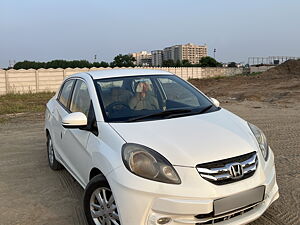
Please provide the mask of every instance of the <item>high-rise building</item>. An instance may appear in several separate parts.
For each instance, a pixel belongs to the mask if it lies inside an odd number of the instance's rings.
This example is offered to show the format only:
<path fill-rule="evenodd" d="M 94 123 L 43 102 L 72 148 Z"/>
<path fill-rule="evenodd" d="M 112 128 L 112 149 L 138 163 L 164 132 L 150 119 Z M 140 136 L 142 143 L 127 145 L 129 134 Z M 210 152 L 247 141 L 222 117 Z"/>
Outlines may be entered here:
<path fill-rule="evenodd" d="M 170 47 L 164 48 L 163 53 L 163 60 L 165 61 L 171 59 L 175 62 L 179 60 L 179 61 L 186 60 L 193 64 L 197 64 L 202 57 L 206 57 L 207 55 L 207 47 L 206 45 L 202 46 L 189 43 L 188 44 L 182 45 L 175 45 Z"/>
<path fill-rule="evenodd" d="M 182 56 L 182 60 L 189 60 L 190 63 L 195 64 L 199 63 L 199 61 L 202 57 L 206 57 L 207 55 L 207 47 L 205 44 L 204 46 L 196 45 L 189 43 L 190 44 L 182 45 L 181 46 L 182 50 L 181 51 Z"/>
<path fill-rule="evenodd" d="M 140 52 L 132 53 L 128 54 L 131 55 L 136 59 L 135 64 L 135 65 L 140 66 L 151 66 L 152 62 L 152 60 L 151 53 L 149 53 L 146 51 L 142 51 Z"/>
<path fill-rule="evenodd" d="M 152 66 L 162 66 L 163 60 L 163 50 L 153 50 L 155 51 L 151 51 L 152 59 Z"/>
<path fill-rule="evenodd" d="M 173 46 L 164 48 L 163 53 L 163 59 L 164 61 L 171 60 L 175 61 L 180 60 L 179 55 L 179 45 L 177 45 Z"/>
<path fill-rule="evenodd" d="M 164 48 L 163 50 L 154 50 L 149 53 L 146 51 L 144 51 L 133 53 L 128 54 L 131 55 L 136 59 L 135 64 L 135 65 L 140 66 L 161 66 L 163 65 L 163 61 L 172 60 L 176 63 L 178 61 L 187 60 L 192 64 L 198 64 L 200 59 L 207 56 L 207 46 L 205 45 L 202 46 L 189 43 L 188 44 L 182 45 L 176 45 Z"/>

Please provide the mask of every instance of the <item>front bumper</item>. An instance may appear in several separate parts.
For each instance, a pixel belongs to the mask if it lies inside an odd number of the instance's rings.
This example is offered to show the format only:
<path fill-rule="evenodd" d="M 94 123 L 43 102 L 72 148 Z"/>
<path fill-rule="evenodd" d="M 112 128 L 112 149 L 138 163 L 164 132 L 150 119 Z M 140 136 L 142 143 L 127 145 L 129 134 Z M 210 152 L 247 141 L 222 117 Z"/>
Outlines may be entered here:
<path fill-rule="evenodd" d="M 172 220 L 166 224 L 170 225 L 201 224 L 207 221 L 211 221 L 214 219 L 221 225 L 226 224 L 246 224 L 260 217 L 264 212 L 279 196 L 274 163 L 274 157 L 272 151 L 270 151 L 270 157 L 267 163 L 260 163 L 255 173 L 252 177 L 230 184 L 218 186 L 210 183 L 201 178 L 195 168 L 179 167 L 175 167 L 182 180 L 182 185 L 172 185 L 150 181 L 134 176 L 124 168 L 119 168 L 115 170 L 107 177 L 115 197 L 122 225 L 160 225 L 157 221 L 161 218 L 169 218 Z M 221 219 L 207 217 L 200 218 L 194 216 L 212 214 L 214 200 L 246 191 L 262 185 L 265 185 L 265 196 L 263 201 L 246 211 L 234 216 L 230 214 Z"/>

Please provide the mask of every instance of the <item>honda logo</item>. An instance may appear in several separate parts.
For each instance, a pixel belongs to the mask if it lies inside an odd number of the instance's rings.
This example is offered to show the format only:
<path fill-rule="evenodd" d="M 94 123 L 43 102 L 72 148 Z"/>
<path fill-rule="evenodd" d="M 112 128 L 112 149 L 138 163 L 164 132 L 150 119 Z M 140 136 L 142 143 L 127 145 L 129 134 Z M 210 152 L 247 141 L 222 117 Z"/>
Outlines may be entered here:
<path fill-rule="evenodd" d="M 239 163 L 233 163 L 235 164 L 231 164 L 229 167 L 229 171 L 232 179 L 238 179 L 242 177 L 243 177 L 244 173 L 242 165 Z"/>

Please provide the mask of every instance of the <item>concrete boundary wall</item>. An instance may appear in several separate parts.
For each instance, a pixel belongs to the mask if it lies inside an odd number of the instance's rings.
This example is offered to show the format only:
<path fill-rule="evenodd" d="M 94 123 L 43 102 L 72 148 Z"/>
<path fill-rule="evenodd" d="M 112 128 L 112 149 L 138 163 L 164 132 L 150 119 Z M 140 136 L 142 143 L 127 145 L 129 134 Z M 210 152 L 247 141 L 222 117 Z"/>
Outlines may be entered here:
<path fill-rule="evenodd" d="M 276 66 L 261 66 L 255 67 L 257 66 L 251 66 L 250 69 L 250 73 L 257 73 L 264 72 Z"/>
<path fill-rule="evenodd" d="M 113 69 L 111 68 L 76 68 L 74 69 L 70 68 L 65 69 L 40 69 L 36 70 L 32 69 L 24 70 L 25 69 L 16 70 L 12 69 L 8 70 L 0 70 L 0 95 L 11 93 L 45 92 L 48 91 L 55 92 L 58 88 L 63 80 L 65 78 L 72 74 L 83 72 L 98 70 Z M 190 78 L 202 78 L 222 76 L 230 76 L 249 72 L 249 69 L 239 68 L 212 68 L 190 67 L 164 67 L 160 68 L 150 67 L 144 67 L 141 69 L 155 69 L 164 70 L 173 73 L 182 78 L 186 80 Z M 115 69 L 120 69 L 118 68 L 112 68 Z"/>

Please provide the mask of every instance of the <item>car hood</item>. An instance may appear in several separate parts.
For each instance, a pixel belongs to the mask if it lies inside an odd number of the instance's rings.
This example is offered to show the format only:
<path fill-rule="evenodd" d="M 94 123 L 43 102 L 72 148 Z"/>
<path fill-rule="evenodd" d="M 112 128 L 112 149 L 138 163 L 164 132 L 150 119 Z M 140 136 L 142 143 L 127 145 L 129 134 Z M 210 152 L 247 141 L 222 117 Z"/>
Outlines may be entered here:
<path fill-rule="evenodd" d="M 174 165 L 195 167 L 197 164 L 219 160 L 245 154 L 256 150 L 256 145 L 255 140 L 246 122 L 237 116 L 224 109 L 217 111 L 204 114 L 176 118 L 142 122 L 120 123 L 110 123 L 116 132 L 128 143 L 135 143 L 143 145 L 153 149 L 161 154 Z"/>

